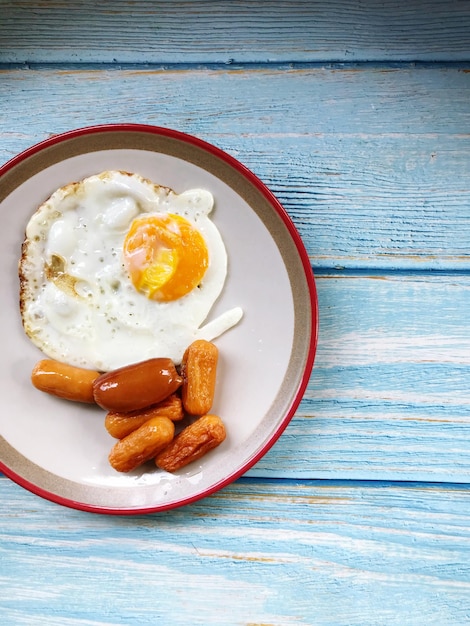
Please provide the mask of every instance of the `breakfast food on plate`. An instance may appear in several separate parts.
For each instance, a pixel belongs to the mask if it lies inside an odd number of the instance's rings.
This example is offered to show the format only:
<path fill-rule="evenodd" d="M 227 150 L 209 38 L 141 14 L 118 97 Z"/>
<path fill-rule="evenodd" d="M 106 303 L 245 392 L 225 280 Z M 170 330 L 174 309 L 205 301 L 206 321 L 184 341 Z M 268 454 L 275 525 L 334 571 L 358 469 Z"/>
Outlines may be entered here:
<path fill-rule="evenodd" d="M 236 324 L 242 318 L 242 310 L 236 306 L 205 324 L 208 315 L 223 288 L 227 273 L 227 255 L 220 233 L 209 217 L 213 207 L 213 197 L 207 190 L 193 189 L 180 194 L 134 174 L 111 170 L 59 188 L 38 208 L 28 223 L 19 266 L 21 317 L 26 334 L 49 358 L 38 361 L 31 374 L 32 384 L 40 390 L 63 399 L 96 404 L 107 412 L 104 425 L 108 433 L 117 440 L 108 457 L 112 467 L 119 472 L 128 472 L 153 459 L 159 468 L 173 472 L 200 458 L 226 438 L 225 426 L 218 416 L 210 415 L 215 391 L 218 349 L 211 341 Z"/>
<path fill-rule="evenodd" d="M 239 306 L 229 310 L 202 326 L 225 283 L 227 271 L 227 256 L 220 232 L 209 216 L 213 206 L 213 197 L 207 190 L 193 189 L 180 194 L 151 182 L 138 175 L 117 171 L 106 171 L 58 189 L 39 207 L 28 223 L 20 264 L 20 306 L 24 329 L 33 342 L 49 357 L 75 366 L 101 371 L 108 371 L 133 363 L 164 355 L 179 364 L 187 346 L 197 339 L 212 340 L 236 324 L 243 315 Z"/>
<path fill-rule="evenodd" d="M 93 381 L 93 393 L 96 403 L 101 407 L 109 411 L 116 411 L 121 412 L 138 410 L 160 402 L 176 391 L 182 385 L 182 378 L 178 373 L 172 360 L 168 358 L 154 358 L 141 362 L 135 363 L 104 373 Z"/>
<path fill-rule="evenodd" d="M 226 431 L 222 421 L 217 415 L 206 415 L 199 418 L 180 432 L 156 457 L 156 465 L 161 469 L 171 472 L 175 472 L 190 463 L 199 459 L 209 451 L 216 447 L 226 439 Z"/>
<path fill-rule="evenodd" d="M 126 412 L 107 412 L 105 419 L 105 428 L 111 436 L 117 439 L 122 439 L 150 419 L 154 417 L 164 416 L 175 422 L 181 421 L 185 416 L 183 409 L 181 398 L 175 393 L 159 403 L 143 409 Z"/>
<path fill-rule="evenodd" d="M 215 390 L 218 350 L 213 343 L 198 339 L 186 349 L 180 369 L 182 385 L 176 391 L 181 393 L 181 397 L 173 391 L 157 404 L 126 412 L 108 411 L 105 420 L 105 426 L 110 435 L 120 440 L 114 446 L 109 456 L 109 460 L 114 469 L 121 472 L 127 472 L 156 457 L 156 464 L 161 469 L 173 472 L 202 457 L 210 450 L 219 445 L 226 437 L 225 426 L 218 416 L 207 414 L 212 405 Z M 113 380 L 121 379 L 126 382 L 126 375 L 131 373 L 133 379 L 128 381 L 125 396 L 129 404 L 142 403 L 142 399 L 152 386 L 147 379 L 141 393 L 134 393 L 140 388 L 138 372 L 143 368 L 148 369 L 149 361 L 122 368 L 116 372 L 110 372 L 102 377 L 114 389 Z M 199 417 L 196 421 L 184 427 L 174 439 L 175 428 L 174 423 L 190 415 Z M 163 426 L 167 423 L 158 419 L 172 421 L 173 429 Z M 190 401 L 188 410 L 185 400 L 188 396 L 188 389 Z M 159 438 L 158 433 L 162 428 L 165 435 Z M 93 384 L 100 385 L 100 378 Z"/>
<path fill-rule="evenodd" d="M 198 339 L 186 349 L 179 373 L 171 359 L 155 358 L 125 366 L 102 374 L 50 360 L 41 360 L 33 369 L 31 377 L 33 384 L 40 390 L 67 400 L 95 403 L 107 411 L 104 424 L 109 434 L 118 440 L 109 454 L 109 461 L 113 468 L 120 472 L 128 472 L 154 458 L 159 468 L 169 472 L 173 472 L 200 458 L 224 441 L 226 436 L 225 427 L 220 417 L 202 412 L 212 405 L 215 387 L 218 350 L 214 344 Z M 192 414 L 184 407 L 183 394 L 183 382 L 190 389 Z M 197 415 L 197 420 L 186 426 L 175 436 L 175 423 Z"/>
<path fill-rule="evenodd" d="M 100 376 L 99 372 L 76 367 L 58 361 L 45 359 L 38 362 L 33 369 L 31 376 L 31 381 L 36 388 L 52 395 L 77 402 L 94 403 L 93 384 L 96 379 Z"/>
<path fill-rule="evenodd" d="M 190 345 L 186 350 L 183 356 L 181 367 L 181 374 L 183 379 L 182 388 L 182 400 L 185 411 L 192 415 L 203 415 L 209 412 L 212 406 L 214 396 L 216 379 L 216 373 L 218 358 L 218 349 L 213 343 L 203 340 L 197 340 Z"/>
<path fill-rule="evenodd" d="M 166 417 L 162 416 L 150 419 L 134 431 L 116 443 L 109 454 L 109 461 L 113 468 L 121 472 L 128 472 L 153 458 L 173 440 L 175 427 L 173 422 Z"/>

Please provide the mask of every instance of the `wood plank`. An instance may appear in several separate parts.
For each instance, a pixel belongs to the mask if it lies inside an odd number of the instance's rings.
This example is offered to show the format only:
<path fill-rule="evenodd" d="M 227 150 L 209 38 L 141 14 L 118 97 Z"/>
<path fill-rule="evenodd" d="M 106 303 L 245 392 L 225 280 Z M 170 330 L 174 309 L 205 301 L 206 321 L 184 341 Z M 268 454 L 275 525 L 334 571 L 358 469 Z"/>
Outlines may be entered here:
<path fill-rule="evenodd" d="M 321 275 L 316 277 L 320 314 L 319 342 L 313 373 L 303 400 L 290 424 L 272 449 L 250 471 L 248 475 L 262 477 L 317 478 L 371 480 L 432 481 L 470 483 L 470 399 L 469 395 L 470 337 L 468 329 L 468 313 L 470 301 L 470 275 L 409 274 L 367 275 Z"/>
<path fill-rule="evenodd" d="M 0 0 L 0 61 L 7 62 L 154 62 L 161 63 L 190 62 L 197 63 L 341 61 L 384 60 L 469 60 L 470 6 L 465 2 L 450 0 L 444 3 L 437 0 L 415 3 L 398 0 L 355 2 L 334 1 L 329 3 L 306 0 L 273 0 L 260 3 L 252 0 L 224 1 L 189 1 L 157 2 L 117 0 L 98 3 L 87 0 L 79 2 L 49 2 Z"/>
<path fill-rule="evenodd" d="M 470 482 L 470 402 L 469 395 L 470 335 L 468 329 L 470 277 L 457 275 L 439 276 L 425 274 L 412 276 L 390 274 L 386 275 L 317 276 L 320 317 L 319 345 L 311 381 L 296 415 L 274 447 L 249 473 L 254 476 L 305 478 L 377 479 Z"/>
<path fill-rule="evenodd" d="M 470 242 L 470 73 L 454 67 L 420 67 L 396 68 L 359 67 L 344 69 L 315 68 L 285 72 L 271 69 L 200 71 L 136 71 L 6 70 L 1 72 L 0 95 L 3 106 L 0 127 L 0 161 L 5 161 L 32 144 L 60 131 L 100 123 L 128 121 L 168 126 L 197 135 L 221 147 L 250 167 L 277 195 L 297 225 L 315 268 L 468 269 Z"/>
<path fill-rule="evenodd" d="M 0 481 L 0 500 L 5 504 L 0 511 L 0 607 L 4 624 L 71 626 L 165 623 L 175 625 L 199 624 L 344 625 L 352 626 L 465 624 L 470 614 L 470 495 L 467 487 L 377 484 L 351 485 L 346 484 L 239 481 L 210 498 L 177 511 L 138 517 L 106 517 L 65 509 L 34 497 L 3 477 Z"/>

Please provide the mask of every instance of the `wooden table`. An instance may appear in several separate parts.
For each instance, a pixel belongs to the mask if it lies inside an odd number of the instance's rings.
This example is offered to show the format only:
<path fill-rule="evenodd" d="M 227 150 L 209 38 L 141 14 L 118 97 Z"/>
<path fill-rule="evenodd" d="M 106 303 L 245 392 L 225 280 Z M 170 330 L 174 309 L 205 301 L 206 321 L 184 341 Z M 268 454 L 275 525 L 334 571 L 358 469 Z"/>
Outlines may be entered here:
<path fill-rule="evenodd" d="M 276 445 L 247 475 L 209 498 L 177 510 L 146 516 L 105 516 L 64 508 L 28 493 L 4 476 L 0 477 L 0 611 L 2 625 L 92 626 L 133 624 L 302 625 L 462 625 L 470 622 L 470 271 L 470 2 L 460 1 L 280 2 L 179 1 L 44 2 L 0 0 L 0 162 L 55 133 L 99 123 L 132 122 L 165 126 L 193 134 L 222 148 L 254 171 L 279 198 L 301 234 L 315 271 L 320 307 L 320 339 L 311 382 L 296 415 Z"/>

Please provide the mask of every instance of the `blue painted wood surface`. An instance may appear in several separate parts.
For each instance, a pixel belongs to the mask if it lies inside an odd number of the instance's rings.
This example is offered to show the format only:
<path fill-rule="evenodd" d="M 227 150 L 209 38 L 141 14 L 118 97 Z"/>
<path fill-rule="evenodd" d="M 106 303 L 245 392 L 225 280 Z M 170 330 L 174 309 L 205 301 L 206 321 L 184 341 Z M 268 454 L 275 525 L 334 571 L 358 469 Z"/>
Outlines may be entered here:
<path fill-rule="evenodd" d="M 91 0 L 42 2 L 0 0 L 0 23 L 3 27 L 0 40 L 0 61 L 15 62 L 43 61 L 50 62 L 185 62 L 198 63 L 340 61 L 398 60 L 468 60 L 470 8 L 466 0 L 414 0 L 370 0 L 363 2 L 304 0 L 174 0 L 170 1 L 138 0 L 106 0 L 98 3 Z"/>
<path fill-rule="evenodd" d="M 341 68 L 218 70 L 92 70 L 67 68 L 5 69 L 0 72 L 0 97 L 3 121 L 0 137 L 0 158 L 4 161 L 38 141 L 71 128 L 110 122 L 140 122 L 172 127 L 197 135 L 226 150 L 247 165 L 273 190 L 294 220 L 307 247 L 314 268 L 469 269 L 470 140 L 470 73 L 461 67 L 430 66 L 390 68 L 365 65 Z"/>
<path fill-rule="evenodd" d="M 104 517 L 64 509 L 22 492 L 5 479 L 0 479 L 0 497 L 10 505 L 0 513 L 1 559 L 0 608 L 11 624 L 74 626 L 140 624 L 213 625 L 286 625 L 345 624 L 359 626 L 418 624 L 466 624 L 470 618 L 470 494 L 468 487 L 454 486 L 384 485 L 242 480 L 202 502 L 165 514 L 126 518 Z"/>
<path fill-rule="evenodd" d="M 118 518 L 81 513 L 43 501 L 0 476 L 0 611 L 2 624 L 101 625 L 109 624 L 384 625 L 462 625 L 470 622 L 470 397 L 469 266 L 470 234 L 470 2 L 449 1 L 321 2 L 128 1 L 67 3 L 0 0 L 0 163 L 52 134 L 82 126 L 107 122 L 140 122 L 172 127 L 205 138 L 243 161 L 274 191 L 292 217 L 306 245 L 316 276 L 320 308 L 320 337 L 315 367 L 305 397 L 289 427 L 271 451 L 242 479 L 200 503 L 159 515 Z"/>

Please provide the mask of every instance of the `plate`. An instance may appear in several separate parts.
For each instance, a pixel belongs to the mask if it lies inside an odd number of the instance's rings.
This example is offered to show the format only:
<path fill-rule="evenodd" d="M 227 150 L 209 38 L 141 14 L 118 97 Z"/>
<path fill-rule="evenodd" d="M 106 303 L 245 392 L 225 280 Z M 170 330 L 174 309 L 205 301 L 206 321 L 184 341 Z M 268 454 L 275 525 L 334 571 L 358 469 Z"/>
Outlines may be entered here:
<path fill-rule="evenodd" d="M 26 150 L 0 168 L 0 193 L 2 228 L 0 232 L 2 324 L 0 330 L 0 395 L 4 403 L 0 419 L 0 469 L 14 481 L 39 496 L 73 508 L 101 513 L 130 514 L 156 512 L 182 506 L 215 492 L 241 476 L 269 450 L 283 432 L 298 407 L 311 374 L 317 342 L 318 314 L 315 284 L 308 256 L 298 233 L 288 215 L 268 188 L 248 169 L 224 151 L 191 135 L 160 127 L 131 124 L 119 124 L 83 128 L 57 135 Z M 39 205 L 60 186 L 109 169 L 136 172 L 179 193 L 192 187 L 207 188 L 216 200 L 212 216 L 227 247 L 229 270 L 225 286 L 208 319 L 234 306 L 242 306 L 244 314 L 242 321 L 216 340 L 219 349 L 218 382 L 212 412 L 221 416 L 227 428 L 227 439 L 204 457 L 173 474 L 161 471 L 152 462 L 126 475 L 111 469 L 107 457 L 114 441 L 104 428 L 104 412 L 96 407 L 71 403 L 37 391 L 30 383 L 30 373 L 35 363 L 44 356 L 25 335 L 19 314 L 17 266 L 27 221 Z"/>

